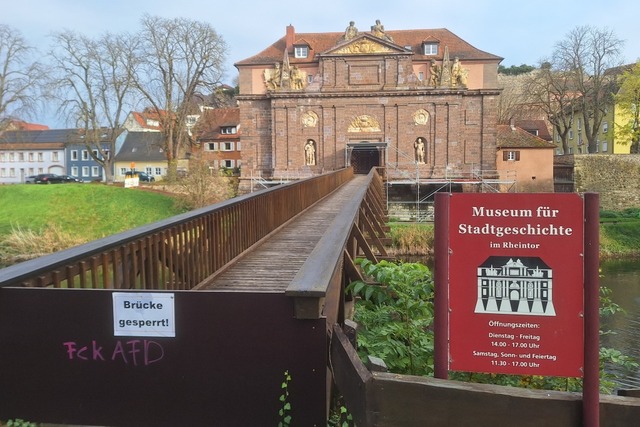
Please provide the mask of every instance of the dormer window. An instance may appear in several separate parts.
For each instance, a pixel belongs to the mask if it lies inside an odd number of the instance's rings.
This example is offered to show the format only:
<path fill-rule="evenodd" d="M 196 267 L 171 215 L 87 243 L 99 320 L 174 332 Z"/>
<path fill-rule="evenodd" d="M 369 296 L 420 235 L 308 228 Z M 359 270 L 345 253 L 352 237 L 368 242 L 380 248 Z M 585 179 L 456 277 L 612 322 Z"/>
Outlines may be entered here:
<path fill-rule="evenodd" d="M 236 134 L 237 132 L 237 127 L 235 126 L 224 126 L 222 127 L 221 128 L 221 134 Z"/>
<path fill-rule="evenodd" d="M 309 47 L 306 45 L 300 45 L 294 47 L 294 57 L 297 58 L 307 58 L 308 56 L 309 51 Z"/>
<path fill-rule="evenodd" d="M 428 42 L 430 43 L 424 43 L 423 45 L 423 49 L 424 55 L 437 55 L 438 53 L 438 43 Z"/>
<path fill-rule="evenodd" d="M 160 124 L 158 120 L 148 119 L 147 118 L 146 124 L 147 122 L 147 126 L 154 127 L 159 127 Z"/>

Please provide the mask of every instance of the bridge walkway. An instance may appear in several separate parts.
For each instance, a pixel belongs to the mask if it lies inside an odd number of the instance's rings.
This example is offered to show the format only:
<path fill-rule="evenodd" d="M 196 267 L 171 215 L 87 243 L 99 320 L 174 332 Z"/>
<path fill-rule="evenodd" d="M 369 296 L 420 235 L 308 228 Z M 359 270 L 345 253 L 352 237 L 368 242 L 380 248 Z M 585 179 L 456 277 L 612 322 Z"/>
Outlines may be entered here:
<path fill-rule="evenodd" d="M 196 289 L 203 290 L 219 290 L 243 292 L 284 292 L 292 281 L 338 214 L 346 203 L 354 198 L 356 194 L 367 182 L 367 175 L 357 175 L 341 187 L 298 215 L 273 233 L 260 244 L 216 275 L 200 284 Z M 339 251 L 343 248 L 335 248 Z"/>

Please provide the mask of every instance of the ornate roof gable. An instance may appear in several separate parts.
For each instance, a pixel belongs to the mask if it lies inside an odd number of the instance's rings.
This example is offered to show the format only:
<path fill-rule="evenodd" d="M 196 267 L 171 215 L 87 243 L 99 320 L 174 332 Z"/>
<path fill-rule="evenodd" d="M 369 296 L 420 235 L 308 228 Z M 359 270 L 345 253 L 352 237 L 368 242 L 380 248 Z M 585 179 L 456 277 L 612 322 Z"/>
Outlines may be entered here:
<path fill-rule="evenodd" d="M 344 55 L 359 55 L 382 54 L 394 54 L 392 53 L 402 54 L 411 53 L 399 46 L 368 34 L 362 34 L 355 38 L 340 43 L 333 48 L 327 50 L 319 55 L 323 56 Z"/>

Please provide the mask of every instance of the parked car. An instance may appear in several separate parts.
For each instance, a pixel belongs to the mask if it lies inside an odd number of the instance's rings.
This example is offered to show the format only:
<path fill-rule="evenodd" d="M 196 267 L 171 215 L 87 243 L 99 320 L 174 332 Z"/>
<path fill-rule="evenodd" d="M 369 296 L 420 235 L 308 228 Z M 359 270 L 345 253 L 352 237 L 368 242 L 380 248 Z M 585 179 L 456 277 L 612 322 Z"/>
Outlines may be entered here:
<path fill-rule="evenodd" d="M 82 180 L 74 176 L 68 175 L 60 175 L 62 178 L 64 183 L 78 183 L 83 182 Z"/>
<path fill-rule="evenodd" d="M 39 184 L 46 184 L 61 183 L 65 182 L 63 177 L 61 175 L 53 174 L 38 174 L 40 175 L 36 175 L 34 179 L 34 183 Z"/>
<path fill-rule="evenodd" d="M 40 174 L 38 175 L 30 176 L 25 179 L 25 183 L 47 184 L 60 183 L 73 183 L 84 182 L 78 178 L 74 176 L 69 175 L 47 174 Z"/>
<path fill-rule="evenodd" d="M 154 182 L 155 178 L 152 176 L 144 172 L 138 171 L 127 171 L 124 176 L 128 178 L 136 176 L 139 178 L 139 181 L 146 182 Z"/>

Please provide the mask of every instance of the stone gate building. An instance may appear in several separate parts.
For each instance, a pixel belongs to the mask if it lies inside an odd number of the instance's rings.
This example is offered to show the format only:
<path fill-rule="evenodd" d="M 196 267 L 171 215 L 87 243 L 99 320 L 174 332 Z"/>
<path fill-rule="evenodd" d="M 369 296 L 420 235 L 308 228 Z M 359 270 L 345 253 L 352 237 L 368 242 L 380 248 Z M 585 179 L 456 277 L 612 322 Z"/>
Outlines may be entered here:
<path fill-rule="evenodd" d="M 475 48 L 446 29 L 386 31 L 378 20 L 368 31 L 359 31 L 352 21 L 344 32 L 318 33 L 296 33 L 293 26 L 288 26 L 283 37 L 256 55 L 235 64 L 239 72 L 239 90 L 240 124 L 242 131 L 242 188 L 247 191 L 251 179 L 279 180 L 283 176 L 309 175 L 353 165 L 357 173 L 366 173 L 374 166 L 386 166 L 388 179 L 440 179 L 449 176 L 470 176 L 475 172 L 496 170 L 496 136 L 498 88 L 497 69 L 502 58 Z"/>

